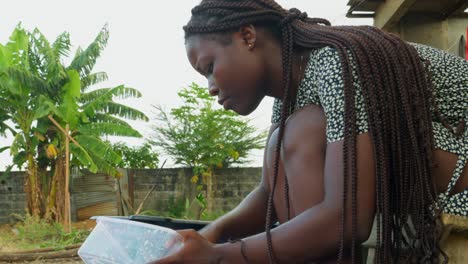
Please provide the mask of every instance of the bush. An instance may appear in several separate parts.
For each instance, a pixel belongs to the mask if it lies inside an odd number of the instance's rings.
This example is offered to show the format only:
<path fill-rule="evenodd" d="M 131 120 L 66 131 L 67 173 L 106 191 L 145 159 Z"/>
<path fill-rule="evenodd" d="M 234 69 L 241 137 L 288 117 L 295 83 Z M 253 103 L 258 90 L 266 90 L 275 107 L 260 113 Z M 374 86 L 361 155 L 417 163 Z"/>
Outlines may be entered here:
<path fill-rule="evenodd" d="M 25 216 L 16 216 L 21 220 L 14 227 L 15 235 L 11 237 L 9 242 L 15 245 L 19 249 L 28 250 L 26 249 L 45 248 L 53 248 L 58 250 L 66 247 L 67 246 L 77 244 L 82 242 L 86 239 L 90 232 L 91 231 L 73 229 L 71 233 L 66 233 L 63 228 L 62 225 L 54 222 L 50 223 L 36 216 L 27 215 Z"/>
<path fill-rule="evenodd" d="M 176 164 L 194 168 L 194 175 L 201 176 L 205 172 L 218 168 L 229 167 L 233 165 L 240 165 L 249 162 L 248 158 L 250 151 L 264 148 L 267 132 L 263 130 L 260 131 L 250 124 L 250 120 L 244 118 L 232 111 L 226 111 L 215 106 L 215 99 L 209 95 L 208 90 L 194 83 L 178 92 L 179 97 L 183 100 L 183 105 L 177 108 L 173 108 L 170 112 L 166 112 L 161 106 L 154 106 L 157 115 L 156 119 L 157 125 L 151 126 L 155 132 L 151 137 L 150 144 L 159 148 L 174 160 Z"/>

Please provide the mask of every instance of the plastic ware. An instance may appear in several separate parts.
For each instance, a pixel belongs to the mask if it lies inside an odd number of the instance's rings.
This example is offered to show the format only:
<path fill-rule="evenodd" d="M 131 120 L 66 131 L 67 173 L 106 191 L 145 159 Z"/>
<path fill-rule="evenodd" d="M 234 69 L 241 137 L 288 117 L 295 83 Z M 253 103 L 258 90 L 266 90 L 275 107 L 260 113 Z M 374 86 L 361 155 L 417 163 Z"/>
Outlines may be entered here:
<path fill-rule="evenodd" d="M 83 261 L 87 264 L 142 264 L 157 260 L 174 252 L 181 248 L 183 244 L 182 237 L 174 230 L 158 226 L 122 219 L 107 217 L 96 217 L 97 225 L 80 248 L 78 254 Z"/>

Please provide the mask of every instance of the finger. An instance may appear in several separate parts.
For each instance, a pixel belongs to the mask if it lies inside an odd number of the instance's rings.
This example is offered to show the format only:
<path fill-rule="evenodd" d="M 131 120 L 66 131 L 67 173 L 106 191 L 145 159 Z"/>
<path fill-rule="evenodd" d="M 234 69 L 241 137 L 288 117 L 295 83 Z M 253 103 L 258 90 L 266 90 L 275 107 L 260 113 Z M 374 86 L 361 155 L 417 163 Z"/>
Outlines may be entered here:
<path fill-rule="evenodd" d="M 184 245 L 184 239 L 179 237 L 180 236 L 174 236 L 167 241 L 164 246 L 165 246 L 166 251 L 164 255 L 164 256 L 172 254 L 182 249 Z"/>
<path fill-rule="evenodd" d="M 175 235 L 171 237 L 166 241 L 165 245 L 166 246 L 164 247 L 168 249 L 182 242 L 183 241 L 183 237 L 182 239 L 177 235 Z"/>
<path fill-rule="evenodd" d="M 177 244 L 186 240 L 191 237 L 191 233 L 190 235 L 191 229 L 188 229 L 184 230 L 177 230 L 176 232 L 182 237 L 182 241 L 181 242 L 178 236 L 174 236 L 168 239 L 168 241 L 166 241 L 165 246 L 166 249 L 170 249 Z"/>
<path fill-rule="evenodd" d="M 184 239 L 189 238 L 193 238 L 200 234 L 199 233 L 193 229 L 186 229 L 182 230 L 177 230 L 177 234 L 178 232 Z"/>
<path fill-rule="evenodd" d="M 181 261 L 180 263 L 180 258 L 178 254 L 173 254 L 168 256 L 167 256 L 155 261 L 150 262 L 147 264 L 175 264 L 182 263 Z"/>

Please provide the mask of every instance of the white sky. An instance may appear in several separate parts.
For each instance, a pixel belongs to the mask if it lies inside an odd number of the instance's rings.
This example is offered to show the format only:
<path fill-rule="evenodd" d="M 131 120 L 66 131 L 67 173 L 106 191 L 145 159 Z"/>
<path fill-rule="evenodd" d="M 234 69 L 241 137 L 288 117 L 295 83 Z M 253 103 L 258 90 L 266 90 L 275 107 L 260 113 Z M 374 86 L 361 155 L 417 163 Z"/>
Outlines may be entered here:
<path fill-rule="evenodd" d="M 110 79 L 98 87 L 111 87 L 122 84 L 136 88 L 144 94 L 142 98 L 135 100 L 127 100 L 123 102 L 144 112 L 152 119 L 154 116 L 151 105 L 159 104 L 168 109 L 179 106 L 181 102 L 176 94 L 179 89 L 193 82 L 206 86 L 206 80 L 192 69 L 186 58 L 182 27 L 189 20 L 190 10 L 201 0 L 136 0 L 132 1 L 116 0 L 84 0 L 78 1 L 48 0 L 17 0 L 4 2 L 1 9 L 5 10 L 0 18 L 0 43 L 6 43 L 15 26 L 20 22 L 25 29 L 32 30 L 36 27 L 52 42 L 61 33 L 68 30 L 73 45 L 71 57 L 78 46 L 85 48 L 95 37 L 105 23 L 109 24 L 110 36 L 108 45 L 99 59 L 94 71 L 106 71 Z M 276 0 L 286 8 L 295 7 L 308 13 L 309 17 L 321 17 L 330 20 L 333 25 L 372 24 L 371 19 L 349 19 L 345 17 L 347 0 Z M 267 97 L 255 112 L 250 115 L 255 126 L 261 129 L 269 128 L 272 99 Z M 151 132 L 150 123 L 138 122 L 131 122 L 146 138 Z M 0 154 L 0 171 L 12 162 L 8 151 Z M 251 166 L 261 166 L 262 151 L 253 153 Z M 132 145 L 140 145 L 144 140 L 121 138 L 112 141 L 120 140 Z M 12 138 L 0 138 L 0 148 L 11 144 Z"/>

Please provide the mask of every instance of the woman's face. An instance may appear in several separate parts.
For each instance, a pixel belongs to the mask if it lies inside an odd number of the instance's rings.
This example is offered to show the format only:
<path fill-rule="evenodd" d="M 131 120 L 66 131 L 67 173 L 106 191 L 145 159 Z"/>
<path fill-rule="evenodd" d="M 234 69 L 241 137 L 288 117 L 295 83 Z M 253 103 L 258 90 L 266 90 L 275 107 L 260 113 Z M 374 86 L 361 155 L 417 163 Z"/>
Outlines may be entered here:
<path fill-rule="evenodd" d="M 226 109 L 232 110 L 241 115 L 247 115 L 255 110 L 265 95 L 265 68 L 262 62 L 260 55 L 256 54 L 239 32 L 232 34 L 232 42 L 226 45 L 217 40 L 199 35 L 192 36 L 187 39 L 186 46 L 186 50 L 189 61 L 194 69 L 207 78 L 209 91 L 212 96 L 217 96 L 218 102 Z"/>

